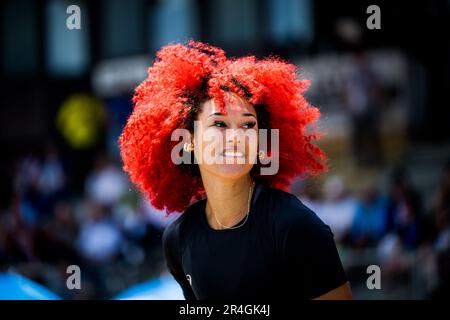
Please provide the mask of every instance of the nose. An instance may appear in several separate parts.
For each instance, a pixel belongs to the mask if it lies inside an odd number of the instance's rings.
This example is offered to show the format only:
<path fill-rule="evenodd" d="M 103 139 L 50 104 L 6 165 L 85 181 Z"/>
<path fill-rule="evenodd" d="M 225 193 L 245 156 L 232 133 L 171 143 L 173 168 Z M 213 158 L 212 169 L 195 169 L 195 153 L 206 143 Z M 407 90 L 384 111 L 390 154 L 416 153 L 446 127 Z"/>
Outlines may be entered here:
<path fill-rule="evenodd" d="M 238 130 L 234 129 L 227 129 L 228 133 L 227 143 L 232 143 L 236 144 L 240 143 L 240 139 L 239 137 Z"/>

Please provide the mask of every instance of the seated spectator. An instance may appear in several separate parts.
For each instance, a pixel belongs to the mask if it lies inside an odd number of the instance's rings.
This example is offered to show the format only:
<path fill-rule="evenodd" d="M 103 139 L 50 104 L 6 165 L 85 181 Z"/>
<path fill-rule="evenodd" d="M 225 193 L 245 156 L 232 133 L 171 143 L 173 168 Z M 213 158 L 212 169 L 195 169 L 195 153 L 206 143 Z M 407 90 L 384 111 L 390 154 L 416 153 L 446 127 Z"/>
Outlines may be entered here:
<path fill-rule="evenodd" d="M 122 237 L 120 230 L 115 224 L 110 221 L 106 207 L 103 206 L 94 202 L 90 202 L 88 205 L 88 218 L 82 223 L 78 241 L 80 250 L 83 256 L 94 262 L 105 262 L 113 260 L 119 253 Z"/>
<path fill-rule="evenodd" d="M 402 168 L 397 168 L 392 175 L 390 195 L 388 201 L 388 231 L 395 233 L 399 238 L 403 247 L 406 249 L 412 249 L 416 248 L 419 242 L 419 235 L 420 220 L 422 216 L 422 207 L 420 195 L 415 189 L 408 178 L 406 171 Z"/>
<path fill-rule="evenodd" d="M 336 242 L 343 242 L 348 236 L 352 222 L 353 221 L 356 209 L 356 200 L 347 194 L 345 185 L 343 179 L 339 176 L 331 176 L 325 181 L 324 188 L 324 202 L 317 210 L 318 216 L 332 229 Z"/>
<path fill-rule="evenodd" d="M 350 240 L 353 245 L 360 248 L 376 246 L 378 242 L 385 234 L 387 230 L 387 206 L 386 202 L 377 192 L 374 187 L 367 187 L 364 192 L 361 200 L 357 203 L 355 216 L 350 229 Z"/>

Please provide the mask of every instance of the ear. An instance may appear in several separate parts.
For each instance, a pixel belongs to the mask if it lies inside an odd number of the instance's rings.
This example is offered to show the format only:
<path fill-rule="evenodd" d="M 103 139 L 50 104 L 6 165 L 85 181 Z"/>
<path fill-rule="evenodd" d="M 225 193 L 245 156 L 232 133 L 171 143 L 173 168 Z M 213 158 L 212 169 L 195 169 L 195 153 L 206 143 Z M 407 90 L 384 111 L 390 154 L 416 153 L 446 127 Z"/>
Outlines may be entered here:
<path fill-rule="evenodd" d="M 191 133 L 190 136 L 190 141 L 192 145 L 192 151 L 194 151 L 197 145 L 196 140 L 195 142 L 196 136 L 194 133 Z"/>

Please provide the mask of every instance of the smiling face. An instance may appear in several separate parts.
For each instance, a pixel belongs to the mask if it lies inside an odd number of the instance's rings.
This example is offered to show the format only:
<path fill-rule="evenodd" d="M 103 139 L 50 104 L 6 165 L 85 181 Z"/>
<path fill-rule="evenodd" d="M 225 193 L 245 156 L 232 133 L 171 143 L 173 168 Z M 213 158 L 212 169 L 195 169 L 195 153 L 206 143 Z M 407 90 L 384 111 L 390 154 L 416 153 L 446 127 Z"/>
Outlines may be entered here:
<path fill-rule="evenodd" d="M 256 158 L 258 142 L 258 124 L 256 111 L 253 106 L 234 94 L 227 93 L 227 97 L 225 107 L 226 114 L 220 112 L 219 105 L 212 100 L 208 100 L 202 104 L 201 112 L 197 116 L 197 128 L 194 135 L 194 152 L 199 162 L 200 172 L 214 175 L 222 178 L 235 179 L 248 174 L 252 168 Z M 202 160 L 198 159 L 201 154 Z"/>

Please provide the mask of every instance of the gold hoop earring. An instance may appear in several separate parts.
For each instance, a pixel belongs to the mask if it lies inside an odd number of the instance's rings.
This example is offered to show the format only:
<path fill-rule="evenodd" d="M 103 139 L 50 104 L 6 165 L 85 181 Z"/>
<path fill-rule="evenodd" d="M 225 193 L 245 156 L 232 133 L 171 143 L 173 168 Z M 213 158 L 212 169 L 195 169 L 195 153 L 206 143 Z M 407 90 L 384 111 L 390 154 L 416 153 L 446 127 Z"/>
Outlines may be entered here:
<path fill-rule="evenodd" d="M 194 146 L 193 143 L 188 143 L 186 142 L 183 147 L 184 151 L 188 152 L 192 152 L 194 150 Z"/>

